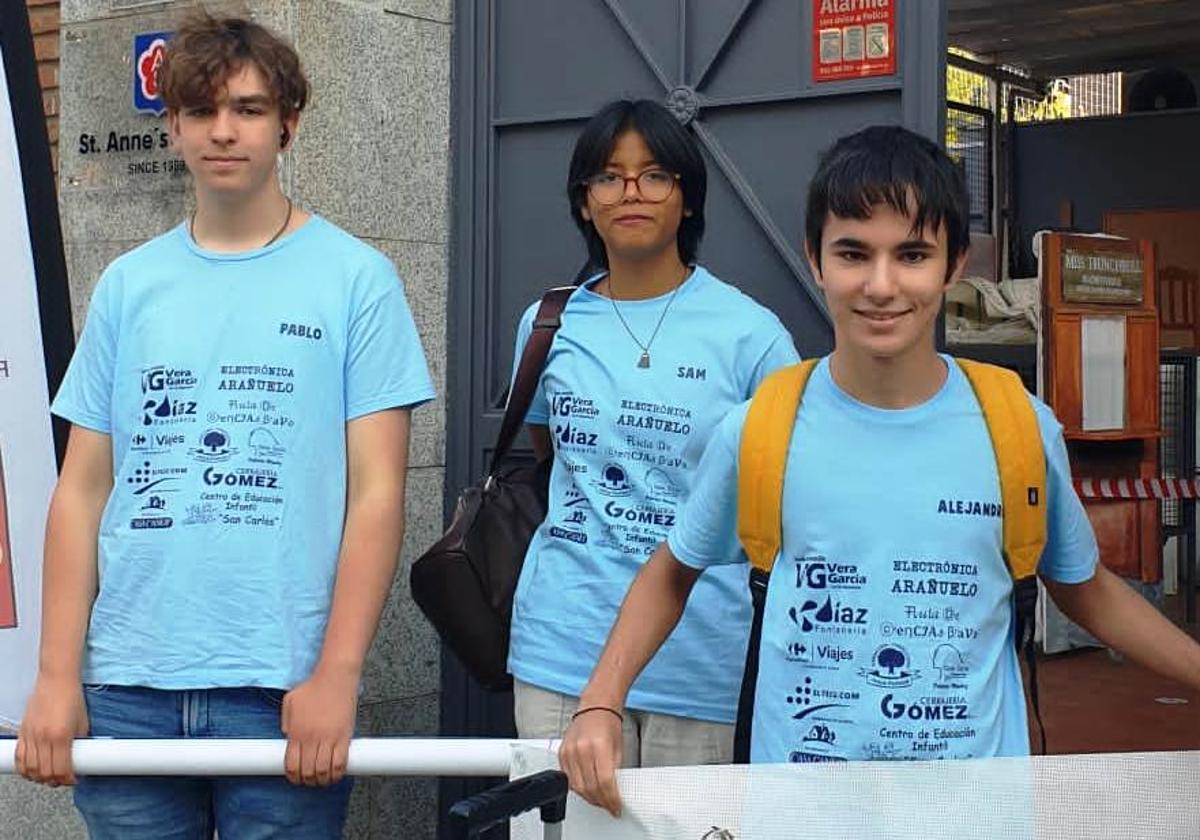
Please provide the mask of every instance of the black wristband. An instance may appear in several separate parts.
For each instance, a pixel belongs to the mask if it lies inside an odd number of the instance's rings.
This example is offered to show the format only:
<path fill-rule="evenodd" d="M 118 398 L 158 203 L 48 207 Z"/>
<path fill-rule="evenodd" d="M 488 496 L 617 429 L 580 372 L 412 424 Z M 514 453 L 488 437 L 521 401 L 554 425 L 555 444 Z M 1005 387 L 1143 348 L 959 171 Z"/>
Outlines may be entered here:
<path fill-rule="evenodd" d="M 572 714 L 571 719 L 573 721 L 578 717 L 586 713 L 594 711 L 605 711 L 615 716 L 623 725 L 624 718 L 621 712 L 611 707 L 597 705 L 595 706 L 589 706 L 579 709 Z"/>

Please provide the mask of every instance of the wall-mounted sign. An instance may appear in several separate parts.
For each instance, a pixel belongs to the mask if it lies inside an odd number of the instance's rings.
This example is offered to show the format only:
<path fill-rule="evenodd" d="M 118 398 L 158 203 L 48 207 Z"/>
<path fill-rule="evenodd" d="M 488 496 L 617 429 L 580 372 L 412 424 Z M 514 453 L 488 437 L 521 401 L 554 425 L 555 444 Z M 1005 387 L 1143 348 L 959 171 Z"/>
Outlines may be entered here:
<path fill-rule="evenodd" d="M 896 73 L 896 7 L 899 0 L 813 0 L 813 14 L 812 75 L 815 82 L 889 75 Z"/>
<path fill-rule="evenodd" d="M 136 34 L 129 32 L 133 47 L 131 56 L 132 76 L 126 62 L 113 62 L 111 52 L 101 48 L 98 42 L 77 35 L 74 39 L 77 65 L 103 67 L 94 86 L 98 93 L 64 119 L 61 148 L 63 181 L 67 188 L 82 187 L 91 189 L 125 185 L 133 181 L 162 183 L 164 190 L 178 192 L 187 167 L 171 148 L 167 124 L 162 118 L 166 111 L 158 81 L 158 74 L 171 32 L 151 32 Z M 80 50 L 93 50 L 85 56 Z"/>
<path fill-rule="evenodd" d="M 1065 301 L 1079 303 L 1126 304 L 1133 305 L 1142 303 L 1144 299 L 1144 272 L 1142 259 L 1138 251 L 1115 251 L 1108 248 L 1101 250 L 1087 250 L 1076 247 L 1064 247 L 1062 258 L 1063 297 Z"/>
<path fill-rule="evenodd" d="M 133 107 L 138 112 L 160 116 L 166 111 L 158 85 L 157 72 L 164 55 L 166 43 L 172 33 L 166 32 L 136 34 L 134 37 L 133 58 Z"/>

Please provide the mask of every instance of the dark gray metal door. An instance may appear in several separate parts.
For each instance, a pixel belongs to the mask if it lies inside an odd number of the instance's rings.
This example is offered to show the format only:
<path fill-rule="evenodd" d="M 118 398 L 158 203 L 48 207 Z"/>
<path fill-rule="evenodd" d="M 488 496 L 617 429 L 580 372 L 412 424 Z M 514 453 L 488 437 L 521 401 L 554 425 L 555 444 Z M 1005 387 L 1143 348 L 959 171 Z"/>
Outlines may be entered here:
<path fill-rule="evenodd" d="M 699 259 L 718 276 L 738 286 L 775 311 L 793 333 L 802 356 L 828 351 L 833 338 L 822 301 L 803 260 L 803 200 L 820 153 L 835 137 L 873 123 L 900 123 L 936 139 L 944 134 L 945 0 L 899 0 L 896 28 L 897 73 L 893 76 L 830 82 L 812 81 L 813 0 L 457 0 L 455 8 L 454 111 L 454 239 L 450 272 L 447 503 L 452 503 L 459 489 L 480 476 L 500 422 L 510 371 L 516 325 L 522 310 L 546 288 L 575 280 L 587 255 L 567 212 L 565 179 L 573 141 L 584 120 L 604 103 L 620 96 L 661 100 L 693 128 L 709 164 L 707 228 Z M 443 667 L 443 730 L 449 734 L 506 734 L 511 726 L 511 697 L 488 697 L 475 690 L 454 661 Z"/>

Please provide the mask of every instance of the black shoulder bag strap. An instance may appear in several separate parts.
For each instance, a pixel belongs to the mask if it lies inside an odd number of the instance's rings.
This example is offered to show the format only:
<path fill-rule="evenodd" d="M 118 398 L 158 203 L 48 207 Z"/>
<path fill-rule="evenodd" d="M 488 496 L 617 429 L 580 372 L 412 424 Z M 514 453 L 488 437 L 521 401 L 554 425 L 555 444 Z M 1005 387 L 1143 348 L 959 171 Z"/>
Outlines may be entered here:
<path fill-rule="evenodd" d="M 769 577 L 769 573 L 751 565 L 749 577 L 749 583 L 753 612 L 744 673 L 739 698 L 735 728 L 733 764 L 750 764 L 752 727 L 760 654 L 763 619 Z"/>
<path fill-rule="evenodd" d="M 488 476 L 494 476 L 500 464 L 507 455 L 528 412 L 539 379 L 545 364 L 552 341 L 561 323 L 561 316 L 570 295 L 576 290 L 576 286 L 555 287 L 544 294 L 535 317 L 531 334 L 525 345 L 519 366 L 511 388 L 503 420 L 488 471 Z"/>
<path fill-rule="evenodd" d="M 1030 704 L 1034 713 L 1039 733 L 1040 755 L 1047 755 L 1047 745 L 1046 732 L 1040 709 L 1035 636 L 1037 602 L 1039 591 L 1036 575 L 1014 581 L 1013 593 L 1015 634 L 1015 643 L 1018 653 L 1024 654 L 1029 678 L 1028 685 Z"/>

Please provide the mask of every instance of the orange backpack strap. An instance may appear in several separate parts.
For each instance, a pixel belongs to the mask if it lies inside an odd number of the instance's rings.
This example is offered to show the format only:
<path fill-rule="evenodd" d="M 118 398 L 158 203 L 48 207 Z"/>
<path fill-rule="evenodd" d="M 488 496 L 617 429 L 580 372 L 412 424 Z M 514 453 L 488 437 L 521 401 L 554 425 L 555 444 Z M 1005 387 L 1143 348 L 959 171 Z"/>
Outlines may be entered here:
<path fill-rule="evenodd" d="M 1003 555 L 1013 579 L 1014 641 L 1017 649 L 1025 655 L 1029 677 L 1027 685 L 1030 701 L 1038 727 L 1041 754 L 1047 753 L 1046 734 L 1040 711 L 1035 643 L 1036 607 L 1038 596 L 1037 567 L 1046 542 L 1047 526 L 1046 459 L 1035 410 L 1018 375 L 1004 368 L 964 359 L 956 359 L 971 385 L 982 410 L 991 440 L 1001 487 L 1002 511 Z"/>
<path fill-rule="evenodd" d="M 752 399 L 741 435 L 738 462 L 738 536 L 752 566 L 766 573 L 770 572 L 782 543 L 782 495 L 787 455 L 801 397 L 808 380 L 819 359 L 811 359 L 775 371 L 760 383 Z"/>
<path fill-rule="evenodd" d="M 1047 501 L 1046 496 L 1046 461 L 1040 430 L 1035 411 L 1021 380 L 1015 372 L 1001 367 L 965 359 L 956 359 L 971 385 L 982 410 L 991 440 L 999 477 L 1001 490 L 1004 558 L 1015 581 L 1034 577 L 1046 540 Z"/>

